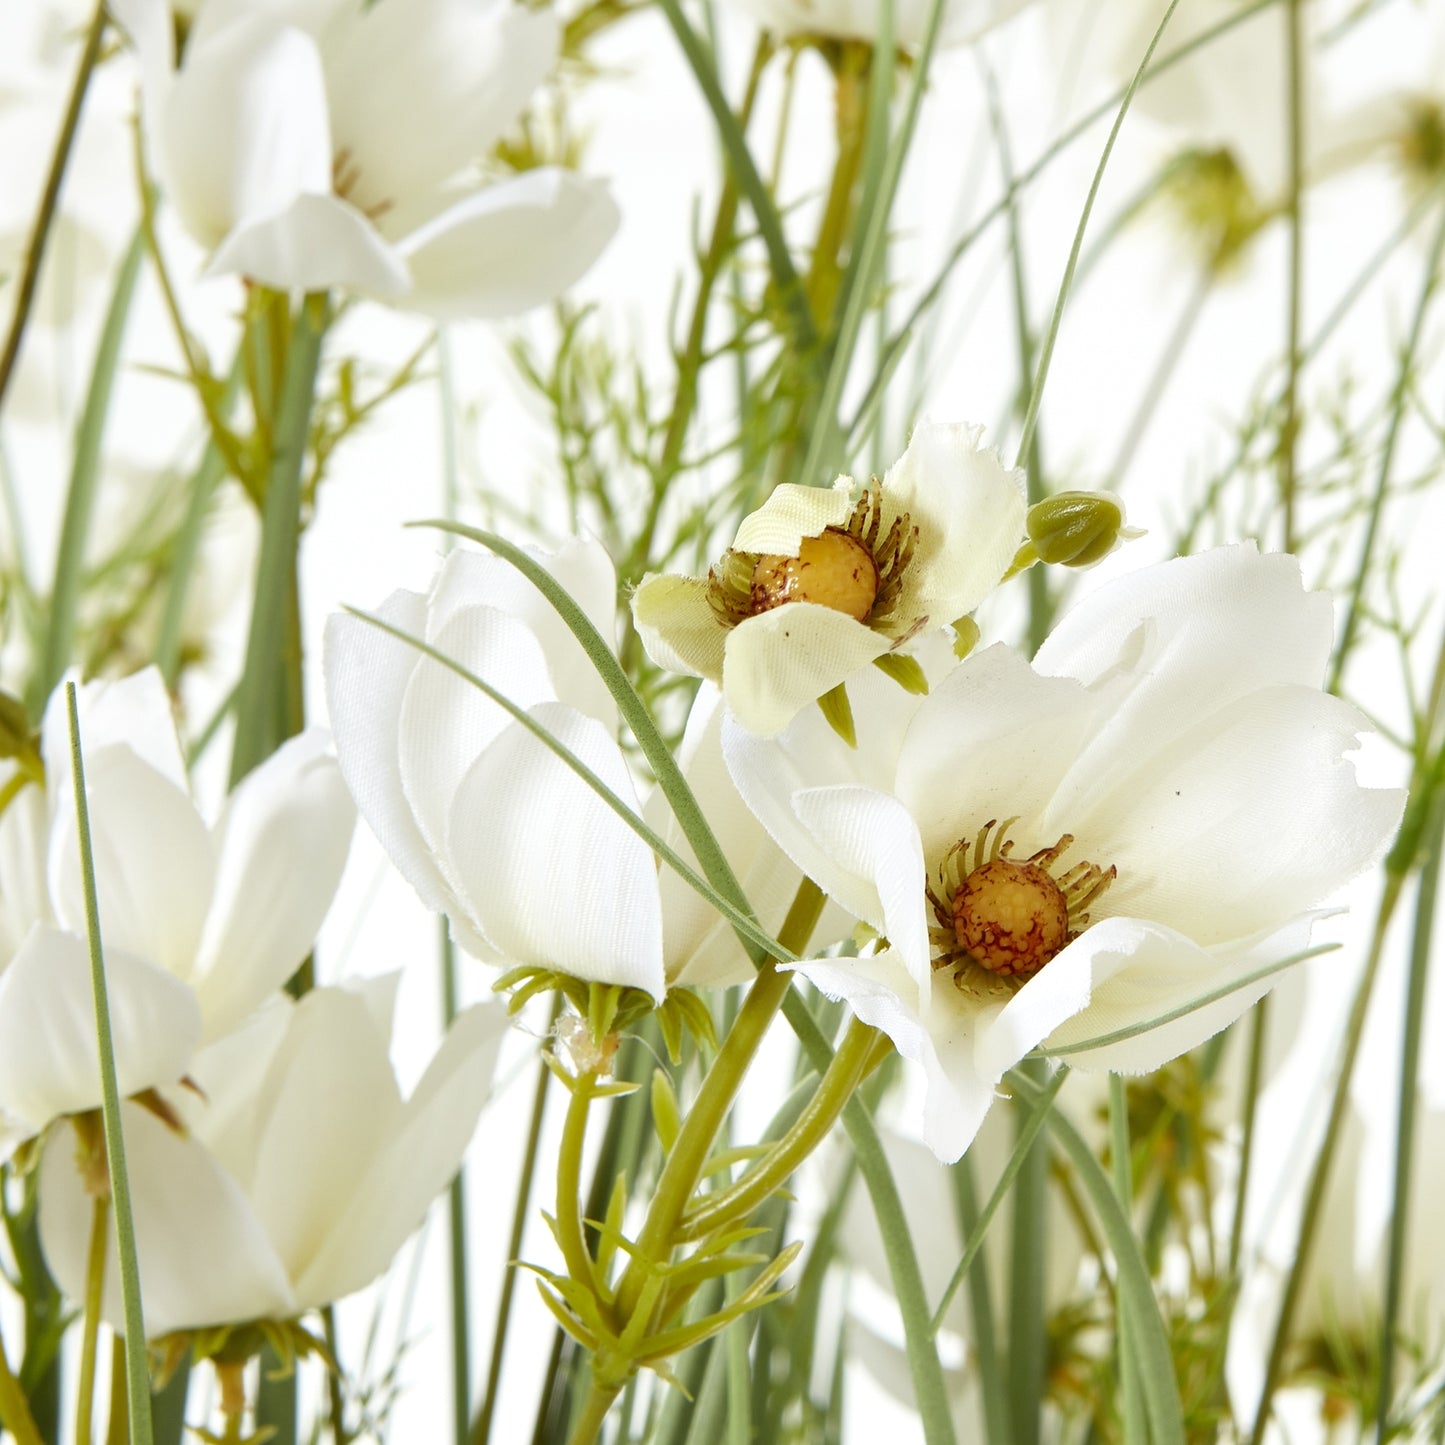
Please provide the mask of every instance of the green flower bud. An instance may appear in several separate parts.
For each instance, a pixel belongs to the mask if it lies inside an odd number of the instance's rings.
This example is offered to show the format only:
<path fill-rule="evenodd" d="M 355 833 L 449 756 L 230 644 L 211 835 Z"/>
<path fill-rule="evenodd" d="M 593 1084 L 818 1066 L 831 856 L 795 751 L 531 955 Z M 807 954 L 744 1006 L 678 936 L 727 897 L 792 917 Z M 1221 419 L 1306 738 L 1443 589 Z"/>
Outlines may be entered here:
<path fill-rule="evenodd" d="M 1142 535 L 1141 531 L 1126 526 L 1123 502 L 1110 492 L 1065 491 L 1030 507 L 1025 523 L 1030 543 L 1038 559 L 1050 564 L 1077 567 L 1091 566 L 1108 555 L 1123 541 Z"/>

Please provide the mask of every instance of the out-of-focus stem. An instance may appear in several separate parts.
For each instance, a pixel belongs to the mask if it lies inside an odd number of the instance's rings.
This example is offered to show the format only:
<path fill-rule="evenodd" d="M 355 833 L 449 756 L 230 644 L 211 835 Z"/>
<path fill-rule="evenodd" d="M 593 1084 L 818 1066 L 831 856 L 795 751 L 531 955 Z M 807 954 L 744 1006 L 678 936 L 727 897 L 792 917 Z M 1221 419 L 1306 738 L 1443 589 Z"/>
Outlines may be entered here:
<path fill-rule="evenodd" d="M 99 1194 L 92 1202 L 92 1221 L 89 1241 L 80 1364 L 77 1387 L 75 1437 L 77 1445 L 91 1445 L 99 1329 L 108 1237 L 109 1199 Z"/>
<path fill-rule="evenodd" d="M 79 62 L 26 251 L 17 288 L 15 305 L 0 361 L 0 402 L 2 406 L 15 368 L 37 288 L 42 263 L 90 80 L 97 63 L 107 23 L 106 0 L 97 0 Z"/>

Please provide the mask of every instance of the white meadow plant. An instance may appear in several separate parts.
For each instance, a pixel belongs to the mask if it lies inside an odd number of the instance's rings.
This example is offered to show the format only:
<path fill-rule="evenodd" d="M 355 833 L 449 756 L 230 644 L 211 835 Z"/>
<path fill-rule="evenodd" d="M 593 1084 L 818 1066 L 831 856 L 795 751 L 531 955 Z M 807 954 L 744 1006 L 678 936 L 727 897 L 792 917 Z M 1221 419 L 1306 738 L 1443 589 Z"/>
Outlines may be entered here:
<path fill-rule="evenodd" d="M 921 699 L 871 681 L 858 691 L 859 746 L 848 750 L 808 713 L 774 741 L 734 726 L 724 744 L 736 782 L 778 842 L 827 892 L 887 941 L 866 958 L 807 961 L 798 971 L 888 1035 L 928 1076 L 923 1136 L 942 1160 L 957 1160 L 975 1135 L 1004 1073 L 1038 1045 L 1081 1066 L 1147 1072 L 1219 1031 L 1272 986 L 1268 966 L 1304 951 L 1318 904 L 1382 855 L 1401 817 L 1402 793 L 1361 787 L 1346 756 L 1370 728 L 1363 714 L 1320 690 L 1331 638 L 1329 599 L 1303 590 L 1293 561 L 1237 546 L 1141 570 L 1094 593 L 1062 619 L 1031 665 L 1003 645 L 973 653 Z"/>
<path fill-rule="evenodd" d="M 154 668 L 117 680 L 80 688 L 80 716 L 86 754 L 92 852 L 108 956 L 112 1021 L 119 1080 L 124 1094 L 173 1085 L 186 1074 L 196 1050 L 238 1026 L 294 973 L 310 951 L 341 876 L 354 826 L 354 809 L 323 731 L 313 730 L 291 741 L 241 783 L 212 823 L 193 802 L 166 690 Z M 4 952 L 0 960 L 0 1120 L 11 1145 L 38 1132 L 58 1116 L 100 1107 L 84 903 L 64 696 L 58 691 L 46 713 L 40 741 L 45 785 L 28 784 L 0 816 L 0 883 Z"/>

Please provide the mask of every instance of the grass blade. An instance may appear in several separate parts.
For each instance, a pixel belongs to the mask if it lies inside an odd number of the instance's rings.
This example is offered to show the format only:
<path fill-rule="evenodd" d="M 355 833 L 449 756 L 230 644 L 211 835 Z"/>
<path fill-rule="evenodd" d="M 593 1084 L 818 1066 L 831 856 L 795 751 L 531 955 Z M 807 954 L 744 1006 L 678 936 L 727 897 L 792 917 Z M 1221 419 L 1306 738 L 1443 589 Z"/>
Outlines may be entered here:
<path fill-rule="evenodd" d="M 126 1378 L 129 1436 L 132 1445 L 152 1445 L 151 1396 L 140 1285 L 129 1183 L 126 1171 L 118 1086 L 104 966 L 99 910 L 89 824 L 76 689 L 73 681 L 66 684 L 73 784 L 81 858 L 94 1005 L 102 1087 L 104 1129 L 116 1230 L 118 1261 L 124 1307 Z"/>

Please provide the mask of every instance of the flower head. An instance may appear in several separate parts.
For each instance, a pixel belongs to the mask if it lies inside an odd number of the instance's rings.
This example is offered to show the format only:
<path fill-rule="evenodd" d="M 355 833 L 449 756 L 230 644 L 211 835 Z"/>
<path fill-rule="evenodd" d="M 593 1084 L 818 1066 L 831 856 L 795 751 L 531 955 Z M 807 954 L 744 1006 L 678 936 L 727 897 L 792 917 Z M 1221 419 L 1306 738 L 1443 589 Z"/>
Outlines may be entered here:
<path fill-rule="evenodd" d="M 1025 509 L 1021 485 L 980 442 L 980 428 L 924 423 L 917 428 L 905 454 L 881 479 L 860 490 L 850 478 L 841 476 L 830 490 L 783 484 L 740 525 L 731 548 L 704 579 L 655 574 L 644 579 L 633 598 L 633 614 L 648 654 L 660 665 L 707 678 L 721 685 L 728 709 L 749 729 L 763 735 L 778 732 L 803 708 L 873 661 L 909 642 L 924 630 L 947 626 L 975 607 L 1007 570 L 1022 537 Z"/>
<path fill-rule="evenodd" d="M 731 727 L 724 744 L 739 789 L 785 850 L 836 900 L 887 938 L 888 947 L 873 958 L 807 962 L 799 970 L 885 1032 L 927 1073 L 926 1140 L 942 1158 L 954 1159 L 970 1144 L 1002 1074 L 1040 1042 L 1085 1066 L 1149 1070 L 1216 1032 L 1267 990 L 1273 979 L 1251 976 L 1306 947 L 1315 905 L 1381 854 L 1401 814 L 1400 792 L 1361 788 L 1345 755 L 1369 726 L 1360 712 L 1318 688 L 1332 637 L 1328 598 L 1302 591 L 1295 561 L 1236 546 L 1142 570 L 1098 591 L 1067 615 L 1030 665 L 1002 645 L 971 655 L 920 701 L 872 682 L 859 698 L 856 754 L 807 714 L 773 743 Z"/>
<path fill-rule="evenodd" d="M 460 1014 L 410 1099 L 402 1099 L 387 1054 L 396 977 L 356 989 L 318 988 L 296 1004 L 280 995 L 241 1030 L 199 1054 L 192 1071 L 198 1090 L 177 1091 L 172 1102 L 183 1131 L 137 1105 L 124 1106 L 126 1149 L 148 1331 L 152 1338 L 181 1330 L 266 1319 L 287 1320 L 360 1289 L 381 1273 L 459 1166 L 490 1084 L 506 1016 L 501 1008 L 477 1007 Z M 84 1297 L 91 1205 L 75 1163 L 71 1132 L 58 1130 L 47 1145 L 40 1176 L 42 1242 L 52 1271 L 74 1299 Z M 110 1268 L 106 1279 L 105 1316 L 119 1330 L 123 1321 L 117 1272 Z"/>
<path fill-rule="evenodd" d="M 295 737 L 242 781 L 213 825 L 208 825 L 192 799 L 164 685 L 154 668 L 118 681 L 86 684 L 79 696 L 92 845 L 121 1093 L 172 1084 L 185 1073 L 195 1048 L 236 1027 L 292 974 L 308 954 L 341 876 L 354 826 L 354 810 L 322 731 Z M 35 1134 L 57 1115 L 99 1107 L 100 1095 L 79 843 L 70 773 L 68 727 L 63 692 L 55 693 L 41 729 L 47 786 L 23 789 L 0 817 L 0 1141 Z"/>
<path fill-rule="evenodd" d="M 147 127 L 159 176 L 189 231 L 212 251 L 210 274 L 238 273 L 278 289 L 350 288 L 439 318 L 509 316 L 552 298 L 586 270 L 616 230 L 617 212 L 604 187 L 561 168 L 545 166 L 479 187 L 465 169 L 489 152 L 557 60 L 560 27 L 553 13 L 500 0 L 267 0 L 208 0 L 196 19 L 178 69 L 167 0 L 119 0 L 117 11 L 141 57 Z"/>

